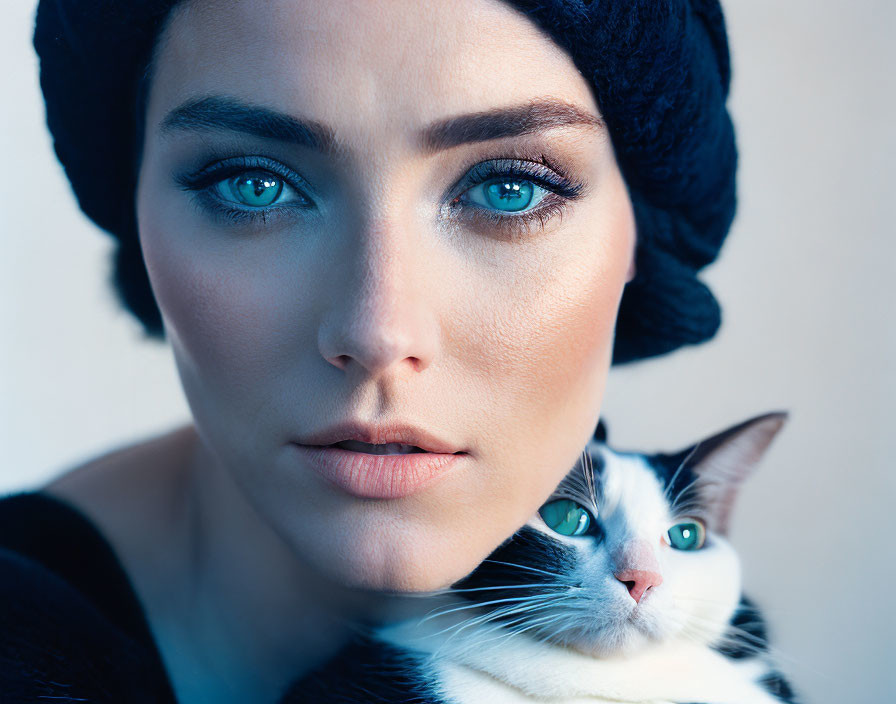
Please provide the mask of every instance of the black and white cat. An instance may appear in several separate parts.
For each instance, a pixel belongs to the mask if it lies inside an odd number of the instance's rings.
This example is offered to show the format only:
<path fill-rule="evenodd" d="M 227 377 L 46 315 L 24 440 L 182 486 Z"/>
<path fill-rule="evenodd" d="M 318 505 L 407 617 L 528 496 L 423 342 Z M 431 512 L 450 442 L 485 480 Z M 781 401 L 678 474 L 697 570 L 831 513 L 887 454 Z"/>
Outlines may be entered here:
<path fill-rule="evenodd" d="M 794 701 L 792 690 L 769 657 L 762 618 L 742 594 L 739 561 L 725 537 L 732 507 L 740 483 L 750 474 L 787 418 L 787 412 L 773 412 L 749 419 L 675 453 L 648 454 L 610 449 L 602 422 L 580 460 L 538 512 L 467 577 L 443 591 L 420 595 L 421 617 L 369 628 L 335 659 L 292 686 L 283 702 L 498 704 L 628 702 L 659 704 L 769 704 Z"/>

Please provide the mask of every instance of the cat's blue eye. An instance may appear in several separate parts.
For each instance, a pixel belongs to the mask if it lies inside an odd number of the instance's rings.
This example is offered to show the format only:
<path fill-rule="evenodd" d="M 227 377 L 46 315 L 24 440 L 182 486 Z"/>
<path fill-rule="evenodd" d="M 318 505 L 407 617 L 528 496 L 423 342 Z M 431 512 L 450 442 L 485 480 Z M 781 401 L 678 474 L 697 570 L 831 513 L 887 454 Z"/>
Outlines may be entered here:
<path fill-rule="evenodd" d="M 546 189 L 528 180 L 508 177 L 502 177 L 476 185 L 466 191 L 465 195 L 469 201 L 477 205 L 502 212 L 514 213 L 524 211 L 541 202 L 548 192 Z"/>
<path fill-rule="evenodd" d="M 559 499 L 544 504 L 539 511 L 540 516 L 547 526 L 559 534 L 570 536 L 584 535 L 592 526 L 593 518 L 589 511 L 573 500 L 565 499 Z"/>
<path fill-rule="evenodd" d="M 706 531 L 705 527 L 701 521 L 694 519 L 674 524 L 667 532 L 667 538 L 671 547 L 680 550 L 696 550 L 702 548 L 705 542 L 706 535 Z"/>

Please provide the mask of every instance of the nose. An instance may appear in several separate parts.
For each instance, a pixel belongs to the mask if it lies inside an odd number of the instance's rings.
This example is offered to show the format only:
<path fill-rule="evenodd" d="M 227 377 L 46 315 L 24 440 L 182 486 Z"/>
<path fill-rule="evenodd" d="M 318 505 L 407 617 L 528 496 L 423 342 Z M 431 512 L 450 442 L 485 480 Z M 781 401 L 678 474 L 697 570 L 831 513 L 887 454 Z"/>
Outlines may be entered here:
<path fill-rule="evenodd" d="M 646 570 L 632 569 L 625 569 L 615 573 L 616 579 L 625 584 L 632 598 L 639 603 L 649 588 L 658 586 L 663 583 L 662 577 L 658 572 Z"/>
<path fill-rule="evenodd" d="M 627 540 L 620 545 L 614 556 L 616 568 L 614 572 L 614 577 L 626 586 L 632 598 L 639 603 L 649 589 L 661 585 L 663 580 L 660 571 L 660 566 L 653 548 L 646 540 L 636 538 Z"/>
<path fill-rule="evenodd" d="M 430 364 L 435 354 L 438 324 L 433 312 L 439 307 L 433 303 L 431 282 L 426 281 L 430 272 L 419 256 L 413 254 L 413 247 L 402 241 L 409 238 L 407 228 L 399 228 L 393 220 L 387 225 L 371 226 L 359 234 L 361 242 L 354 257 L 342 262 L 344 270 L 336 275 L 338 293 L 319 333 L 318 344 L 323 357 L 339 369 L 347 369 L 352 362 L 365 369 L 367 374 L 377 376 L 396 365 L 409 364 L 414 371 L 422 371 Z"/>

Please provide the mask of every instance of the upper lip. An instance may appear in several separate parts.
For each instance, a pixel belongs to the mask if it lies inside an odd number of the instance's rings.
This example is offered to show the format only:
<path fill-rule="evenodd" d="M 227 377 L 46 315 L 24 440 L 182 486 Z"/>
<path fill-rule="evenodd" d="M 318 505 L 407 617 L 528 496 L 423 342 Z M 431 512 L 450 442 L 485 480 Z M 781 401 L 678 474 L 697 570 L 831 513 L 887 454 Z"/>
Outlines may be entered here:
<path fill-rule="evenodd" d="M 356 421 L 347 421 L 308 435 L 297 441 L 299 444 L 320 446 L 333 444 L 346 440 L 355 440 L 372 444 L 398 443 L 416 446 L 429 452 L 450 454 L 462 452 L 461 448 L 450 442 L 442 439 L 421 428 L 398 422 L 374 425 Z"/>

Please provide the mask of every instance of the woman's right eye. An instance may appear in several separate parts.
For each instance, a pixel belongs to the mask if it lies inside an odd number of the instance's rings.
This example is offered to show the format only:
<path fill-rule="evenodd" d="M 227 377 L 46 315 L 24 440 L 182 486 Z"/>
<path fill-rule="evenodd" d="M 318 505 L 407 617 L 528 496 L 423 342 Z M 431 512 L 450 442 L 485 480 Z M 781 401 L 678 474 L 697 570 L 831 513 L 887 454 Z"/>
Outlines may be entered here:
<path fill-rule="evenodd" d="M 280 216 L 294 216 L 297 210 L 307 212 L 316 207 L 313 201 L 292 183 L 302 183 L 301 178 L 277 162 L 264 157 L 241 157 L 235 159 L 219 161 L 195 173 L 178 176 L 176 180 L 184 190 L 191 192 L 199 205 L 205 210 L 236 224 L 259 221 L 268 224 Z"/>
<path fill-rule="evenodd" d="M 261 208 L 273 205 L 280 205 L 284 202 L 303 201 L 299 194 L 280 177 L 269 172 L 259 171 L 246 171 L 234 176 L 228 177 L 214 184 L 213 188 L 221 198 L 248 207 Z M 287 195 L 293 194 L 293 198 L 287 198 L 283 201 L 277 201 L 280 196 L 285 191 Z"/>

